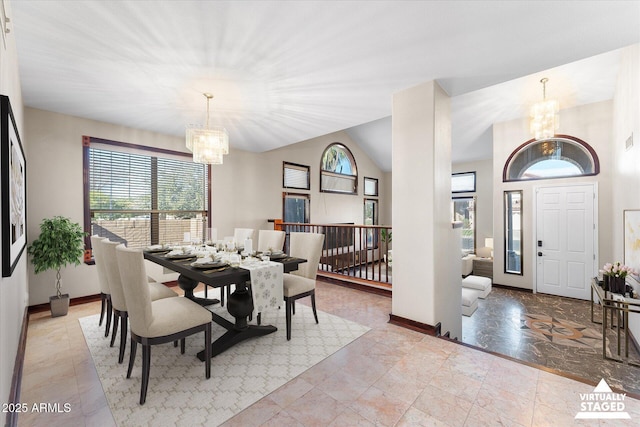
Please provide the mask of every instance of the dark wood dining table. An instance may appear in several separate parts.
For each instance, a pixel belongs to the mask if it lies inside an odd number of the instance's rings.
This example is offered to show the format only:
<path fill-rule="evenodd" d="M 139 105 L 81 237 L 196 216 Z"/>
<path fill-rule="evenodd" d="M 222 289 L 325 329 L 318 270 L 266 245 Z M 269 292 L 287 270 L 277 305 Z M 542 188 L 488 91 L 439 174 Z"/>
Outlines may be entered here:
<path fill-rule="evenodd" d="M 221 269 L 204 269 L 191 266 L 197 257 L 178 259 L 173 259 L 165 253 L 147 251 L 143 251 L 145 259 L 179 273 L 178 284 L 184 291 L 184 296 L 204 306 L 218 304 L 220 300 L 202 298 L 194 296 L 194 289 L 202 282 L 205 286 L 220 287 L 235 284 L 235 289 L 227 301 L 227 310 L 235 319 L 235 323 L 231 322 L 218 314 L 212 311 L 212 320 L 217 324 L 225 328 L 227 332 L 213 342 L 211 349 L 211 357 L 218 355 L 236 344 L 249 338 L 263 336 L 274 332 L 278 329 L 272 325 L 248 325 L 248 319 L 253 310 L 253 301 L 250 289 L 247 285 L 250 280 L 250 271 L 240 267 L 235 268 L 228 266 Z M 285 273 L 297 270 L 299 264 L 306 262 L 304 258 L 288 257 L 272 260 L 282 263 Z M 197 355 L 200 360 L 204 361 L 204 349 Z"/>

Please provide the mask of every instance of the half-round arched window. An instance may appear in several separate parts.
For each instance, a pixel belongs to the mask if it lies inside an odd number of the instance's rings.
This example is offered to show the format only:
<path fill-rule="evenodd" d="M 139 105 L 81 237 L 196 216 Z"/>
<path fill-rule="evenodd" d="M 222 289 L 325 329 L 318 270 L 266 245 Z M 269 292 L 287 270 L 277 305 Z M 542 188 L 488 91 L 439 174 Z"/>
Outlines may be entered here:
<path fill-rule="evenodd" d="M 345 145 L 338 143 L 331 143 L 325 150 L 322 155 L 320 169 L 320 191 L 325 192 L 333 192 L 353 194 L 357 194 L 357 168 L 355 160 L 351 152 Z"/>
<path fill-rule="evenodd" d="M 503 182 L 513 181 L 560 178 L 595 175 L 599 174 L 599 160 L 594 150 L 585 142 L 577 138 L 566 135 L 557 135 L 551 138 L 540 140 L 531 140 L 524 143 L 513 152 L 507 160 L 503 172 Z"/>

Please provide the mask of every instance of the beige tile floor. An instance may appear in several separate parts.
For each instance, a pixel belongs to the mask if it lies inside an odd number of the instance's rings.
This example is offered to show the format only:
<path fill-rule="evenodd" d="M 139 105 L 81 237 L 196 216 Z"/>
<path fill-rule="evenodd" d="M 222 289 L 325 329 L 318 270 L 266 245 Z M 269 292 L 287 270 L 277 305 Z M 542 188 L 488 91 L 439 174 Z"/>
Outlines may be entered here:
<path fill-rule="evenodd" d="M 640 402 L 627 397 L 624 402 L 631 421 L 610 420 L 575 421 L 574 417 L 580 409 L 580 393 L 593 392 L 593 386 L 585 384 L 440 339 L 434 338 L 386 323 L 392 306 L 389 298 L 318 282 L 317 295 L 319 309 L 370 326 L 372 330 L 226 422 L 225 426 L 549 426 L 588 425 L 600 426 L 637 425 L 640 419 Z M 47 313 L 32 315 L 30 322 L 22 387 L 21 401 L 27 403 L 71 403 L 71 412 L 27 413 L 19 416 L 19 426 L 110 426 L 114 423 L 77 319 L 100 311 L 98 302 L 72 307 L 66 317 L 51 319 Z M 295 335 L 295 316 L 292 330 Z"/>

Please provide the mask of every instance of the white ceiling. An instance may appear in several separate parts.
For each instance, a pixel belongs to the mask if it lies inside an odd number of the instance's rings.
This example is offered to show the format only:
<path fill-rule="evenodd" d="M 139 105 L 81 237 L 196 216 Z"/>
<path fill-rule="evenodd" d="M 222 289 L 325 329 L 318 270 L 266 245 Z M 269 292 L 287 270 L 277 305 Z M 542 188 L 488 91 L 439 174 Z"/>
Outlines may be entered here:
<path fill-rule="evenodd" d="M 344 129 L 361 145 L 384 170 L 391 170 L 391 101 L 394 92 L 434 79 L 452 96 L 453 162 L 488 158 L 491 152 L 490 123 L 527 115 L 528 104 L 541 99 L 540 77 L 549 77 L 546 94 L 560 99 L 561 108 L 612 98 L 620 55 L 614 50 L 640 41 L 640 1 L 510 1 L 331 1 L 46 1 L 12 0 L 8 11 L 10 35 L 16 38 L 24 102 L 26 106 L 173 135 L 183 135 L 186 124 L 205 122 L 206 101 L 202 92 L 213 92 L 211 124 L 228 128 L 232 147 L 261 152 Z"/>

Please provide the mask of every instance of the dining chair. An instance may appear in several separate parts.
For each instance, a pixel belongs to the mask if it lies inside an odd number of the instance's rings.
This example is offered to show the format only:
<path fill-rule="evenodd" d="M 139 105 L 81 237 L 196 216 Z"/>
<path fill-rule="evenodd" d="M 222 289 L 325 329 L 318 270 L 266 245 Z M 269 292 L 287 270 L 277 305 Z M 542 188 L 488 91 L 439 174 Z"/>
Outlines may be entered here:
<path fill-rule="evenodd" d="M 244 241 L 248 238 L 255 240 L 254 234 L 254 229 L 244 228 L 235 228 L 234 231 L 234 240 L 236 243 L 236 247 L 240 246 L 244 246 Z"/>
<path fill-rule="evenodd" d="M 244 228 L 235 228 L 234 231 L 233 241 L 235 242 L 236 247 L 243 246 L 246 239 L 249 238 L 255 241 L 254 234 L 255 234 L 254 229 Z M 222 307 L 225 303 L 225 296 L 227 300 L 231 293 L 231 285 L 225 285 L 220 288 L 220 301 Z M 205 285 L 205 299 L 207 296 L 207 285 Z M 225 241 L 230 238 L 226 237 Z"/>
<path fill-rule="evenodd" d="M 118 245 L 115 249 L 130 322 L 131 338 L 131 347 L 127 378 L 131 377 L 138 342 L 142 345 L 142 371 L 140 405 L 145 404 L 149 380 L 151 357 L 151 346 L 181 340 L 181 353 L 185 351 L 185 337 L 204 331 L 205 361 L 205 376 L 209 380 L 211 372 L 211 348 L 212 312 L 187 298 L 166 298 L 152 301 L 146 276 L 145 266 L 142 251 L 127 248 L 123 245 Z"/>
<path fill-rule="evenodd" d="M 325 236 L 325 234 L 298 232 L 292 232 L 290 235 L 290 250 L 289 255 L 293 257 L 302 258 L 308 261 L 299 265 L 297 270 L 283 275 L 284 297 L 286 309 L 286 320 L 287 340 L 291 340 L 291 319 L 292 315 L 295 311 L 294 305 L 296 300 L 307 296 L 311 297 L 312 308 L 316 324 L 318 320 L 316 308 L 315 293 L 316 277 Z"/>
<path fill-rule="evenodd" d="M 98 279 L 100 288 L 101 308 L 101 312 L 99 320 L 99 326 L 101 326 L 106 313 L 106 318 L 105 337 L 108 337 L 112 318 L 112 305 L 111 294 L 104 264 L 100 251 L 99 242 L 107 238 L 96 235 L 90 236 L 92 251 L 97 271 Z"/>
<path fill-rule="evenodd" d="M 128 312 L 124 293 L 123 284 L 120 277 L 120 273 L 116 255 L 116 248 L 120 243 L 111 241 L 105 239 L 98 243 L 103 260 L 107 277 L 111 291 L 111 296 L 114 321 L 110 346 L 114 347 L 115 339 L 120 326 L 120 339 L 118 363 L 122 363 L 123 361 L 127 335 L 128 331 Z M 163 284 L 154 282 L 148 283 L 149 291 L 151 300 L 153 301 L 165 298 L 178 297 L 178 294 Z"/>
<path fill-rule="evenodd" d="M 285 238 L 285 232 L 278 230 L 259 230 L 258 239 L 258 252 L 264 252 L 268 250 L 283 250 Z"/>

